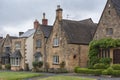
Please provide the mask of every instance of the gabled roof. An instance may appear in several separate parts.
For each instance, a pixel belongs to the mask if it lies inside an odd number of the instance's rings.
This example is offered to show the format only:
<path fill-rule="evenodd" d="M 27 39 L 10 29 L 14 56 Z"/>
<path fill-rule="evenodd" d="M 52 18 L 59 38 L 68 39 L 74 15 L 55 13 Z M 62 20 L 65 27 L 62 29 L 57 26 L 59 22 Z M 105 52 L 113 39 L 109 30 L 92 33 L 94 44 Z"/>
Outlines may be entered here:
<path fill-rule="evenodd" d="M 68 43 L 77 44 L 89 44 L 89 43 L 93 38 L 94 33 L 97 27 L 96 24 L 95 25 L 91 19 L 88 19 L 80 21 L 65 20 L 64 21 L 64 18 L 61 23 L 62 30 L 63 28 L 65 32 L 66 33 L 68 41 Z"/>
<path fill-rule="evenodd" d="M 45 37 L 49 37 L 50 34 L 53 28 L 53 26 L 45 25 L 40 25 L 43 32 L 45 36 Z"/>
<path fill-rule="evenodd" d="M 18 57 L 16 58 L 21 58 L 22 56 L 20 50 L 15 50 L 15 52 L 9 56 L 15 58 Z"/>
<path fill-rule="evenodd" d="M 22 38 L 27 38 L 31 36 L 33 33 L 34 35 L 35 29 L 29 29 L 29 30 L 25 32 L 25 33 L 20 36 Z"/>
<path fill-rule="evenodd" d="M 111 0 L 118 14 L 119 16 L 120 14 L 120 0 Z"/>
<path fill-rule="evenodd" d="M 52 26 L 46 25 L 40 25 L 43 32 L 46 38 L 47 37 L 50 35 L 52 28 Z M 29 29 L 29 30 L 25 32 L 25 33 L 20 36 L 22 38 L 27 38 L 34 34 L 35 33 L 35 29 Z"/>

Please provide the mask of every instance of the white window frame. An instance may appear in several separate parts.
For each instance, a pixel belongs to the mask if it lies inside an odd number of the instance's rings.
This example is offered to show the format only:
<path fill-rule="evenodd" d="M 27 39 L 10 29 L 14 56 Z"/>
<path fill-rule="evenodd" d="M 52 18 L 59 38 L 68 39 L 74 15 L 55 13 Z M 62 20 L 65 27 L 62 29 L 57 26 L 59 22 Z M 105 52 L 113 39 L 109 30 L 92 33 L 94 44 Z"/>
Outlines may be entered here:
<path fill-rule="evenodd" d="M 53 64 L 59 64 L 59 57 L 60 56 L 57 55 L 53 56 Z"/>
<path fill-rule="evenodd" d="M 21 59 L 19 58 L 12 58 L 10 59 L 11 65 L 12 66 L 20 66 Z"/>
<path fill-rule="evenodd" d="M 58 45 L 59 47 L 59 39 L 58 38 L 54 38 L 53 41 L 53 46 L 57 47 Z"/>

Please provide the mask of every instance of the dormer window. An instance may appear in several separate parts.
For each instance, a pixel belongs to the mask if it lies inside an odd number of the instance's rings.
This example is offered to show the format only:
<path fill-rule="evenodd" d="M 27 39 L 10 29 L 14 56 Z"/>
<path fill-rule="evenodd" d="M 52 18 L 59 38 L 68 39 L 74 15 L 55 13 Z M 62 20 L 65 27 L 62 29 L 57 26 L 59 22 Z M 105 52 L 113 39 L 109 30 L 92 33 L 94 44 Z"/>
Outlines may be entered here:
<path fill-rule="evenodd" d="M 113 33 L 113 28 L 106 28 L 106 35 L 112 35 Z"/>
<path fill-rule="evenodd" d="M 53 46 L 55 47 L 59 46 L 59 39 L 57 37 L 53 39 Z"/>

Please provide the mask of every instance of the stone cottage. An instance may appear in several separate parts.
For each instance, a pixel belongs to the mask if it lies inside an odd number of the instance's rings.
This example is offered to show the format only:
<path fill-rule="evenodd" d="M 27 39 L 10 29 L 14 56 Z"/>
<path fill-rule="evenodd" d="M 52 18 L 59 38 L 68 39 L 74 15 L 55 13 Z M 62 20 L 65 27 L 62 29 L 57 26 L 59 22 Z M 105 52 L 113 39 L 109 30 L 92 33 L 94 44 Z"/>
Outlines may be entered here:
<path fill-rule="evenodd" d="M 56 17 L 55 21 L 53 25 L 53 29 L 51 33 L 47 42 L 46 51 L 47 49 L 47 63 L 49 64 L 49 68 L 60 68 L 60 64 L 63 62 L 65 62 L 65 68 L 70 71 L 71 71 L 77 66 L 83 67 L 87 67 L 88 56 L 88 52 L 89 48 L 88 49 L 89 42 L 93 39 L 94 33 L 96 29 L 96 24 L 94 23 L 93 22 L 89 17 L 89 19 L 81 20 L 82 21 L 67 20 L 62 18 L 62 13 L 63 9 L 58 6 L 56 12 Z"/>
<path fill-rule="evenodd" d="M 120 0 L 108 0 L 105 7 L 100 19 L 98 26 L 98 27 L 95 33 L 94 40 L 98 40 L 103 38 L 107 38 L 120 39 Z M 120 56 L 120 48 L 113 48 L 111 49 L 106 49 L 105 51 L 105 49 L 100 52 L 102 53 L 100 53 L 102 57 L 108 57 L 112 58 L 112 63 L 115 64 L 120 63 L 120 58 L 119 60 Z M 106 55 L 108 56 L 105 56 Z"/>
<path fill-rule="evenodd" d="M 19 37 L 11 36 L 8 34 L 7 33 L 6 37 L 1 40 L 0 49 L 1 47 L 0 60 L 1 61 L 0 64 L 2 64 L 2 67 L 5 68 L 4 66 L 7 64 L 10 64 L 10 56 L 12 52 L 12 41 L 13 39 L 17 39 Z"/>
<path fill-rule="evenodd" d="M 33 54 L 34 58 L 34 61 L 42 61 L 43 62 L 43 66 L 45 69 L 46 59 L 47 61 L 46 48 L 46 44 L 52 30 L 52 27 L 54 26 L 48 25 L 48 22 L 46 18 L 45 17 L 45 13 L 43 13 L 43 15 L 42 24 L 37 24 L 39 25 L 36 30 L 34 34 L 33 40 L 34 38 L 33 43 L 33 50 L 34 56 Z"/>

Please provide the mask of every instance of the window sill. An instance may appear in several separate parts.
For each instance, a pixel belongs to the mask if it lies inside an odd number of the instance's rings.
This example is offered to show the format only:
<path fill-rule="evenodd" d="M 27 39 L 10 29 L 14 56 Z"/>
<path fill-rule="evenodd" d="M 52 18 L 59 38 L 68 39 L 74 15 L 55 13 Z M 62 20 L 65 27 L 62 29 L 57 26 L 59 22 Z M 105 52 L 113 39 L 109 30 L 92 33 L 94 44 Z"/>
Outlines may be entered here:
<path fill-rule="evenodd" d="M 53 65 L 59 65 L 59 63 L 53 63 Z"/>
<path fill-rule="evenodd" d="M 53 48 L 58 48 L 60 46 L 53 46 Z"/>
<path fill-rule="evenodd" d="M 36 47 L 36 49 L 40 48 L 42 47 Z"/>
<path fill-rule="evenodd" d="M 11 65 L 11 67 L 20 67 L 20 65 Z"/>

